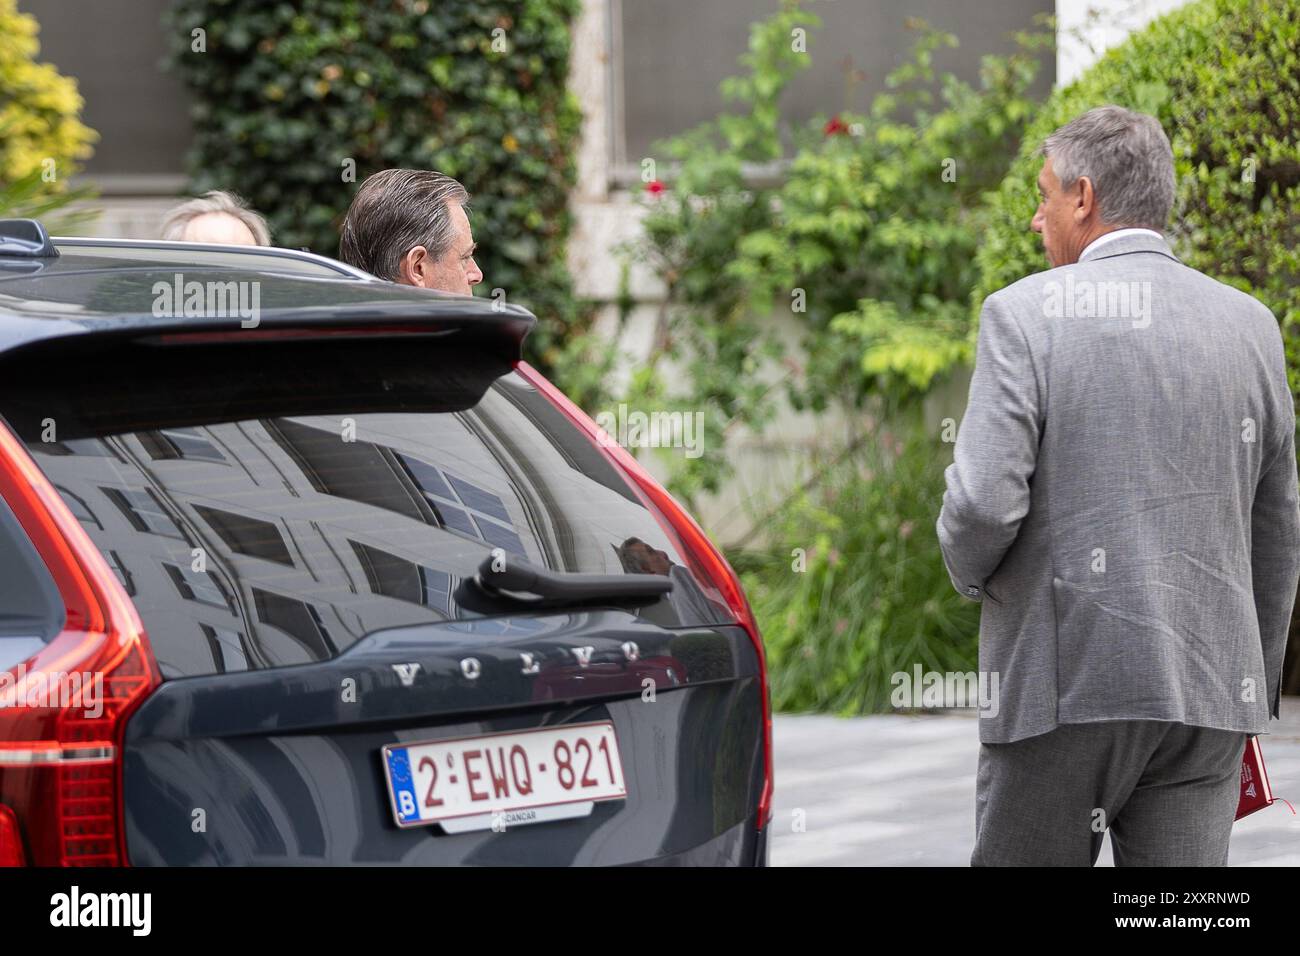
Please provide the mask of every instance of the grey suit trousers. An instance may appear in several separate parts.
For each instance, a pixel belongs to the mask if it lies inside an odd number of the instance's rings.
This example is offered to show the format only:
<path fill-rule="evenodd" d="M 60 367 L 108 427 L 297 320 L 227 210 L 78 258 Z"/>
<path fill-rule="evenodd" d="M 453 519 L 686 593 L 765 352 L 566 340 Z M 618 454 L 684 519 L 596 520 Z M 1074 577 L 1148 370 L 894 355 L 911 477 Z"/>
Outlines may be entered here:
<path fill-rule="evenodd" d="M 981 744 L 977 775 L 976 840 L 971 866 L 1092 866 L 1099 855 L 1103 832 L 1109 827 L 1116 866 L 1225 866 L 1240 789 L 1240 769 L 1248 733 L 1153 720 L 1127 720 L 1060 725 L 1053 731 L 1014 742 Z"/>

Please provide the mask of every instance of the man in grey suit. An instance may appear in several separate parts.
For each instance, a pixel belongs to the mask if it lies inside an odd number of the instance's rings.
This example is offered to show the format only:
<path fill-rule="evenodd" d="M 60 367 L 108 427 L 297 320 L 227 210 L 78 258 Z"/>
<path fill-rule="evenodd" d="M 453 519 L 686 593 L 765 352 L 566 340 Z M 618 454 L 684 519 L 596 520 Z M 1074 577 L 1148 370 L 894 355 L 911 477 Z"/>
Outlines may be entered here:
<path fill-rule="evenodd" d="M 1245 743 L 1277 716 L 1286 636 L 1300 576 L 1300 511 L 1295 450 L 1295 403 L 1288 387 L 1279 323 L 1265 305 L 1180 263 L 1161 234 L 1175 196 L 1171 147 L 1156 118 L 1108 105 L 1089 112 L 1047 137 L 1033 229 L 1041 234 L 1052 267 L 989 296 L 983 305 L 974 372 L 937 529 L 949 574 L 958 591 L 981 603 L 980 670 L 998 676 L 999 706 L 980 725 L 974 865 L 1093 865 L 1108 827 L 1118 865 L 1225 865 Z"/>

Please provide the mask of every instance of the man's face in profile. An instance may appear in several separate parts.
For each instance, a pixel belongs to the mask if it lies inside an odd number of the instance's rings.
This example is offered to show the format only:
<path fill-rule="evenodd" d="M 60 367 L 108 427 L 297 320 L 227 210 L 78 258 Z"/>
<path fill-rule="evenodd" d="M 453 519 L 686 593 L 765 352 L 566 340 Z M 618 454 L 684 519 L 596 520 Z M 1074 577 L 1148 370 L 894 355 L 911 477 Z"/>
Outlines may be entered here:
<path fill-rule="evenodd" d="M 399 281 L 424 288 L 465 295 L 472 295 L 472 287 L 482 281 L 483 276 L 474 258 L 476 247 L 468 218 L 460 204 L 450 203 L 448 209 L 453 228 L 453 239 L 446 252 L 440 259 L 433 260 L 423 246 L 418 246 L 408 252 L 401 261 Z"/>
<path fill-rule="evenodd" d="M 1042 235 L 1045 253 L 1052 267 L 1075 263 L 1082 248 L 1081 238 L 1086 231 L 1082 219 L 1086 211 L 1081 206 L 1081 180 L 1068 190 L 1064 189 L 1048 157 L 1045 161 L 1037 180 L 1040 202 L 1031 223 L 1031 229 Z"/>
<path fill-rule="evenodd" d="M 629 555 L 641 569 L 643 573 L 649 573 L 667 575 L 671 568 L 672 564 L 668 556 L 664 551 L 656 549 L 641 541 L 626 546 L 626 550 Z"/>

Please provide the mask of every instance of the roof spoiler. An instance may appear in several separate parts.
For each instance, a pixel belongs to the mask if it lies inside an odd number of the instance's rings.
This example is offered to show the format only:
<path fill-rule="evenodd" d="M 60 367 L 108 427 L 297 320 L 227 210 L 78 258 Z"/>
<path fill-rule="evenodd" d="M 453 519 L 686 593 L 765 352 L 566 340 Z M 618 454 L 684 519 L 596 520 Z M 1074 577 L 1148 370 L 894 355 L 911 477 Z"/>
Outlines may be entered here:
<path fill-rule="evenodd" d="M 53 258 L 59 256 L 59 252 L 52 242 L 45 228 L 38 220 L 27 218 L 0 219 L 0 256 L 27 258 Z"/>
<path fill-rule="evenodd" d="M 523 342 L 538 321 L 531 313 L 519 307 L 499 314 L 450 314 L 431 317 L 412 310 L 395 310 L 377 314 L 340 307 L 333 316 L 304 321 L 290 314 L 269 313 L 257 328 L 217 327 L 191 320 L 169 325 L 129 326 L 116 330 L 107 322 L 94 327 L 94 340 L 129 339 L 145 345 L 164 346 L 247 345 L 262 343 L 312 342 L 380 339 L 441 340 L 450 346 L 474 348 L 511 364 L 523 359 Z"/>

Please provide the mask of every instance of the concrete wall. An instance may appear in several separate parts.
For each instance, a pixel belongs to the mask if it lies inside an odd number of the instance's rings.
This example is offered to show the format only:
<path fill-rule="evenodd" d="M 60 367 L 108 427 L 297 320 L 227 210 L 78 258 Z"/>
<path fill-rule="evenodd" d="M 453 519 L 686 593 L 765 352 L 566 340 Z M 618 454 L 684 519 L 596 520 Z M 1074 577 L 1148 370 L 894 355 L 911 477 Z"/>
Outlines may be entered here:
<path fill-rule="evenodd" d="M 1121 42 L 1131 32 L 1142 27 L 1157 17 L 1185 4 L 1188 0 L 1056 0 L 1058 27 L 1057 62 L 1057 85 L 1068 85 L 1110 48 Z"/>

